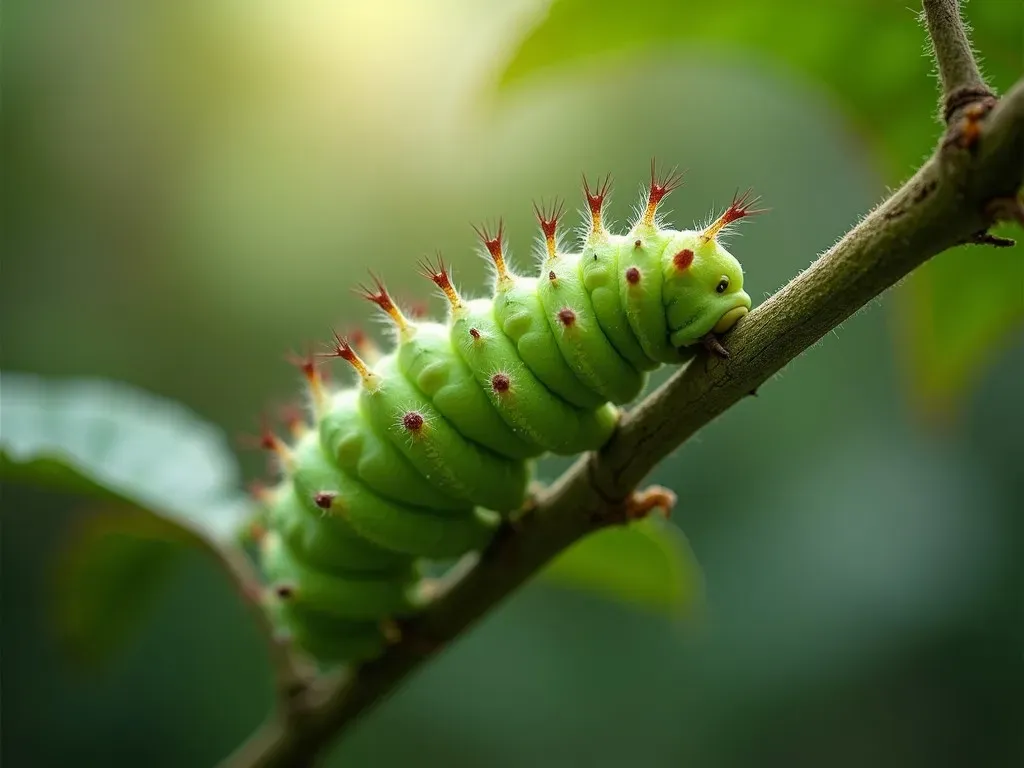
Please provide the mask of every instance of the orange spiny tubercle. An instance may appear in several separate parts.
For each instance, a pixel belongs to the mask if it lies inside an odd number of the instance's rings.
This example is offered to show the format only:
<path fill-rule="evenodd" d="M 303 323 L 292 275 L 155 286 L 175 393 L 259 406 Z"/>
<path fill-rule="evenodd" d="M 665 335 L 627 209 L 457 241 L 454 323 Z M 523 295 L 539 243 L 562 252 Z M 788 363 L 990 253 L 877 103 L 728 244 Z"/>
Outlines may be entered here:
<path fill-rule="evenodd" d="M 366 365 L 356 352 L 348 341 L 336 331 L 334 331 L 335 342 L 332 347 L 332 351 L 325 353 L 320 353 L 319 357 L 340 357 L 350 364 L 364 380 L 370 376 L 370 372 Z"/>
<path fill-rule="evenodd" d="M 701 238 L 704 242 L 708 242 L 715 237 L 729 225 L 746 217 L 768 212 L 768 208 L 753 208 L 762 199 L 758 196 L 751 197 L 752 189 L 748 188 L 741 196 L 738 191 L 734 195 L 731 203 L 725 212 L 702 233 Z"/>
<path fill-rule="evenodd" d="M 371 271 L 370 274 L 376 290 L 372 290 L 361 283 L 355 290 L 357 294 L 376 305 L 392 319 L 400 331 L 406 330 L 410 323 L 393 301 L 380 277 Z"/>
<path fill-rule="evenodd" d="M 303 436 L 308 428 L 303 410 L 292 402 L 281 407 L 280 412 L 280 417 L 289 433 L 295 438 Z"/>
<path fill-rule="evenodd" d="M 364 350 L 369 348 L 370 342 L 365 332 L 360 328 L 355 328 L 347 334 L 347 338 L 351 346 L 357 351 L 361 352 Z"/>
<path fill-rule="evenodd" d="M 563 202 L 555 197 L 550 206 L 546 206 L 542 201 L 540 205 L 533 204 L 535 214 L 545 239 L 545 244 L 549 259 L 554 259 L 557 254 L 557 235 L 558 223 L 563 211 Z"/>
<path fill-rule="evenodd" d="M 421 320 L 427 317 L 429 310 L 427 303 L 421 300 L 409 302 L 408 307 L 410 315 L 414 320 Z"/>
<path fill-rule="evenodd" d="M 420 273 L 435 284 L 442 291 L 452 307 L 457 308 L 461 306 L 461 299 L 453 285 L 441 255 L 439 252 L 436 256 L 436 265 L 429 259 L 422 259 L 419 263 Z"/>
<path fill-rule="evenodd" d="M 599 176 L 594 191 L 591 190 L 585 174 L 583 174 L 583 186 L 591 217 L 591 233 L 596 234 L 601 232 L 603 228 L 602 221 L 602 211 L 611 185 L 612 177 L 609 173 L 602 183 Z"/>
<path fill-rule="evenodd" d="M 306 379 L 315 406 L 319 407 L 325 401 L 324 379 L 316 364 L 316 356 L 313 352 L 311 346 L 307 345 L 307 352 L 302 356 L 291 352 L 286 357 L 287 361 L 298 368 Z"/>
<path fill-rule="evenodd" d="M 675 167 L 659 178 L 656 167 L 656 159 L 651 160 L 651 178 L 646 209 L 643 218 L 643 224 L 648 227 L 654 226 L 657 209 L 661 201 L 669 194 L 682 185 L 683 175 Z"/>
<path fill-rule="evenodd" d="M 258 448 L 274 454 L 284 468 L 289 469 L 291 462 L 291 452 L 289 448 L 272 430 L 267 416 L 264 412 L 261 416 L 261 427 L 259 436 L 243 435 L 240 440 L 243 447 Z"/>
<path fill-rule="evenodd" d="M 487 225 L 478 226 L 472 225 L 475 232 L 487 249 L 494 263 L 500 280 L 507 280 L 509 276 L 504 259 L 503 248 L 504 228 L 503 219 L 499 219 L 496 231 L 493 235 Z"/>

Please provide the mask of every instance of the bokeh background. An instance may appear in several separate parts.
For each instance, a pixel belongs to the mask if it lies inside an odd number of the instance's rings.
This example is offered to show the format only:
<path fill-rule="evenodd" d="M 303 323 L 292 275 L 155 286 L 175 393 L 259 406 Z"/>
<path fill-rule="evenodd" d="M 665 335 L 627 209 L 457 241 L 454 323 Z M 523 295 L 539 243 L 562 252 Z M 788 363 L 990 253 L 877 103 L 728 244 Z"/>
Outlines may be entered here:
<path fill-rule="evenodd" d="M 504 216 L 516 263 L 526 266 L 535 239 L 530 200 L 560 194 L 576 206 L 580 173 L 615 175 L 613 218 L 627 220 L 653 157 L 686 168 L 686 185 L 671 197 L 672 220 L 683 227 L 720 209 L 736 188 L 754 187 L 772 208 L 732 241 L 755 301 L 769 295 L 837 239 L 930 152 L 940 134 L 924 34 L 906 3 L 733 2 L 714 9 L 695 4 L 630 3 L 634 23 L 621 25 L 605 2 L 578 18 L 579 3 L 492 0 L 255 3 L 232 0 L 60 3 L 8 0 L 4 10 L 4 242 L 0 305 L 3 369 L 123 380 L 182 402 L 232 435 L 255 431 L 260 411 L 289 397 L 299 382 L 283 355 L 371 315 L 349 292 L 371 266 L 407 301 L 430 295 L 414 260 L 441 248 L 465 291 L 483 293 L 487 273 L 468 224 Z M 370 715 L 330 754 L 336 766 L 695 765 L 1012 766 L 1024 760 L 1024 399 L 1024 346 L 1015 323 L 1024 291 L 1005 254 L 975 248 L 939 256 L 928 280 L 954 279 L 939 304 L 914 279 L 873 303 L 663 463 L 652 477 L 681 496 L 675 515 L 704 571 L 701 619 L 680 627 L 654 612 L 539 583 L 526 587 Z M 49 599 L 54 563 L 80 510 L 73 497 L 12 486 L 3 488 L 2 749 L 6 765 L 212 765 L 257 726 L 272 702 L 261 639 L 224 578 L 203 558 L 185 553 L 122 651 L 100 666 L 75 663 L 55 637 Z M 995 87 L 1004 90 L 1024 68 L 1024 12 L 1017 0 L 975 0 L 965 8 Z M 982 346 L 953 336 L 992 306 L 1007 318 Z M 957 274 L 984 272 L 991 292 L 960 301 Z M 239 452 L 248 478 L 263 473 L 263 456 Z M 939 335 L 933 350 L 914 343 L 923 325 Z M 566 462 L 545 461 L 540 476 L 555 477 Z"/>

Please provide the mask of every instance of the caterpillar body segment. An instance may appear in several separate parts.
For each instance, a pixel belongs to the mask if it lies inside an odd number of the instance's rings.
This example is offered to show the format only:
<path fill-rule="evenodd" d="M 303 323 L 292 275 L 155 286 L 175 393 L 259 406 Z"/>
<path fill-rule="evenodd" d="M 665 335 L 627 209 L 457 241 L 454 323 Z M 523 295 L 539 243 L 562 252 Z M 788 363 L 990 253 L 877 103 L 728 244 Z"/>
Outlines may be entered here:
<path fill-rule="evenodd" d="M 300 365 L 308 385 L 312 424 L 293 424 L 291 445 L 267 432 L 261 443 L 276 454 L 283 476 L 279 484 L 258 496 L 264 507 L 259 544 L 261 566 L 268 583 L 265 601 L 272 619 L 299 649 L 324 662 L 359 662 L 380 654 L 394 635 L 392 622 L 422 609 L 426 595 L 419 566 L 422 560 L 449 560 L 486 547 L 502 519 L 525 504 L 533 459 L 547 452 L 568 455 L 601 447 L 616 429 L 621 407 L 639 395 L 651 369 L 688 360 L 695 346 L 729 330 L 750 308 L 740 265 L 718 239 L 735 222 L 755 212 L 747 195 L 735 198 L 727 210 L 705 229 L 680 231 L 663 228 L 657 217 L 658 204 L 679 182 L 677 175 L 660 181 L 652 171 L 651 184 L 639 218 L 625 235 L 607 231 L 602 214 L 611 180 L 585 189 L 590 219 L 579 253 L 559 249 L 558 227 L 561 205 L 536 209 L 543 237 L 544 255 L 536 278 L 514 274 L 505 258 L 502 225 L 494 236 L 485 229 L 478 231 L 495 268 L 494 298 L 465 301 L 456 290 L 441 259 L 420 266 L 450 304 L 446 323 L 405 317 L 379 279 L 360 292 L 387 314 L 396 328 L 396 348 L 385 354 L 363 339 L 356 348 L 339 336 L 329 356 L 343 358 L 360 377 L 357 386 L 331 391 L 310 358 Z"/>
<path fill-rule="evenodd" d="M 508 426 L 491 404 L 484 390 L 473 385 L 474 374 L 451 343 L 449 327 L 436 323 L 421 323 L 410 340 L 401 342 L 398 349 L 398 363 L 402 371 L 452 425 L 465 437 L 503 457 L 515 460 L 523 460 L 541 455 L 544 449 L 534 443 L 524 439 Z"/>
<path fill-rule="evenodd" d="M 343 390 L 335 395 L 331 409 L 320 421 L 319 435 L 322 448 L 343 472 L 360 479 L 370 487 L 382 489 L 382 495 L 397 502 L 439 510 L 465 510 L 473 505 L 444 493 L 419 472 L 390 440 L 377 434 L 363 415 L 357 390 Z"/>
<path fill-rule="evenodd" d="M 497 286 L 494 301 L 494 317 L 503 332 L 516 346 L 521 361 L 554 396 L 579 409 L 590 410 L 602 406 L 606 401 L 597 394 L 582 386 L 572 369 L 562 356 L 547 319 L 545 308 L 539 297 L 538 284 L 549 278 L 527 278 L 517 277 Z"/>
<path fill-rule="evenodd" d="M 584 387 L 605 400 L 617 404 L 626 404 L 637 397 L 646 383 L 646 376 L 620 355 L 602 328 L 588 289 L 585 283 L 581 263 L 588 257 L 584 254 L 559 254 L 545 265 L 556 278 L 539 284 L 538 290 L 551 330 L 562 355 Z M 615 257 L 614 249 L 609 249 L 605 257 L 612 261 Z"/>
<path fill-rule="evenodd" d="M 628 275 L 639 282 L 639 273 L 630 261 L 627 246 L 628 236 L 609 236 L 608 241 L 590 249 L 585 249 L 579 261 L 584 289 L 589 295 L 598 324 L 613 347 L 635 370 L 645 373 L 658 367 L 660 363 L 647 355 L 632 328 L 628 316 L 629 306 L 622 301 L 620 290 L 626 270 L 633 269 Z M 655 297 L 656 302 L 661 300 Z"/>
<path fill-rule="evenodd" d="M 453 316 L 452 339 L 462 358 L 474 372 L 478 386 L 489 393 L 495 409 L 510 426 L 543 451 L 564 455 L 574 454 L 602 444 L 609 437 L 617 422 L 618 414 L 612 406 L 604 405 L 593 411 L 579 410 L 556 396 L 536 377 L 528 365 L 517 357 L 517 348 L 495 322 L 493 303 L 485 299 L 466 303 L 457 316 Z"/>

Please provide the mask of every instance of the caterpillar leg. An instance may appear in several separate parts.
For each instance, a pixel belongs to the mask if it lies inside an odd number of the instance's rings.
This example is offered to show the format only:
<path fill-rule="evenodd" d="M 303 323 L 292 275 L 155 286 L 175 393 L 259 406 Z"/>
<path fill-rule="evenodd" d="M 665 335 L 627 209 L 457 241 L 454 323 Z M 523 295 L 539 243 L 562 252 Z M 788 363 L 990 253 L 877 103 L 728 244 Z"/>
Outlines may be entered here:
<path fill-rule="evenodd" d="M 656 510 L 665 518 L 669 518 L 677 500 L 676 493 L 664 487 L 655 485 L 634 493 L 626 500 L 626 519 L 631 521 L 643 519 Z"/>
<path fill-rule="evenodd" d="M 701 344 L 710 352 L 724 359 L 730 359 L 730 354 L 728 349 L 724 347 L 716 334 L 712 331 L 701 338 Z"/>

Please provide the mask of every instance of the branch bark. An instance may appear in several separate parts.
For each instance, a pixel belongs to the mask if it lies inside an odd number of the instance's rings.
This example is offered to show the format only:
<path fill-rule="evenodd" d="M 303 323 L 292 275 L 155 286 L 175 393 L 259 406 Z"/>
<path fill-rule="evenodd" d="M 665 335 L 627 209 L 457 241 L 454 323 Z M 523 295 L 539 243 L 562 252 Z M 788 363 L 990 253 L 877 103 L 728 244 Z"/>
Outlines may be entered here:
<path fill-rule="evenodd" d="M 959 10 L 959 0 L 923 0 L 925 19 L 942 85 L 942 102 L 941 113 L 945 122 L 950 122 L 954 115 L 970 103 L 994 96 L 986 84 L 976 63 L 966 29 Z"/>
<path fill-rule="evenodd" d="M 971 119 L 969 132 L 962 121 L 954 121 L 933 156 L 910 179 L 800 275 L 744 318 L 724 340 L 732 355 L 727 361 L 702 353 L 629 414 L 606 447 L 580 458 L 555 484 L 541 493 L 534 511 L 515 526 L 503 529 L 473 568 L 424 613 L 403 627 L 403 638 L 381 658 L 358 669 L 351 676 L 317 681 L 283 713 L 278 714 L 227 763 L 238 768 L 308 766 L 329 742 L 425 662 L 578 539 L 602 527 L 624 522 L 626 500 L 651 469 L 700 429 L 762 385 L 792 359 L 934 255 L 986 231 L 1004 211 L 1020 211 L 1018 195 L 1024 180 L 1024 80 L 991 109 L 993 98 L 978 73 L 954 0 L 923 0 L 948 106 L 951 95 L 975 93 L 953 111 L 984 103 L 986 109 Z"/>

